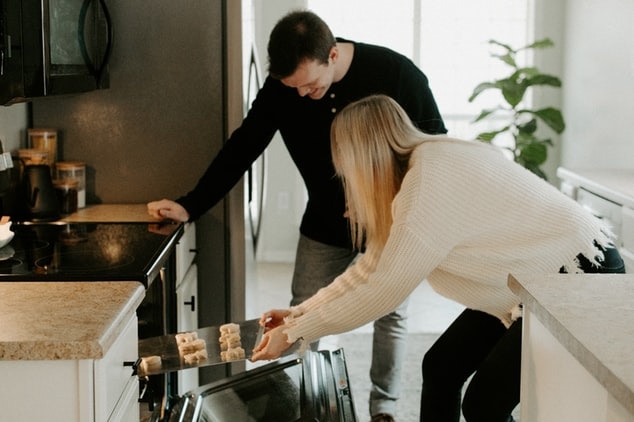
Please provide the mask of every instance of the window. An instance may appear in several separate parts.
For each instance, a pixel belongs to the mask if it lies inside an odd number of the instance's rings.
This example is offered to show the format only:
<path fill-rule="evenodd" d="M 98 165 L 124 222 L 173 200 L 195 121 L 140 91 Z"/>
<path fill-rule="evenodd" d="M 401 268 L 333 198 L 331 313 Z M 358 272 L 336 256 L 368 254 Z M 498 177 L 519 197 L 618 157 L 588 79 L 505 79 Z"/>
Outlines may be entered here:
<path fill-rule="evenodd" d="M 490 57 L 495 48 L 487 43 L 490 38 L 517 47 L 528 44 L 530 37 L 532 0 L 403 0 L 398 2 L 388 2 L 384 0 L 308 0 L 307 7 L 319 15 L 329 24 L 335 35 L 357 41 L 382 45 L 393 49 L 412 59 L 429 78 L 431 87 L 450 135 L 472 140 L 478 133 L 489 129 L 488 125 L 475 125 L 471 123 L 482 109 L 492 107 L 500 103 L 496 92 L 488 92 L 483 94 L 470 104 L 468 99 L 477 84 L 506 74 L 507 68 L 500 62 Z"/>

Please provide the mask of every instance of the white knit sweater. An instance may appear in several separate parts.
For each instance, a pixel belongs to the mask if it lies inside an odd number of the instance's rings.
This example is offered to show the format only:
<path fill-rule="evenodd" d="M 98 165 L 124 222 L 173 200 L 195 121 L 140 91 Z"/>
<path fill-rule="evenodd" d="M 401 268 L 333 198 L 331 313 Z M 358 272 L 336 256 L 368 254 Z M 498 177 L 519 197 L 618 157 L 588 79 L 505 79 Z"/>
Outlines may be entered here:
<path fill-rule="evenodd" d="M 415 150 L 410 161 L 410 168 L 392 205 L 393 223 L 389 238 L 383 250 L 369 250 L 332 283 L 298 306 L 291 308 L 292 316 L 287 319 L 289 343 L 302 338 L 308 343 L 324 336 L 348 331 L 372 321 L 390 312 L 403 302 L 421 281 L 426 279 L 437 292 L 470 308 L 486 312 L 497 317 L 507 326 L 513 321 L 512 312 L 520 302 L 507 286 L 508 273 L 557 273 L 563 265 L 571 272 L 577 271 L 576 256 L 581 253 L 592 261 L 600 255 L 593 242 L 606 246 L 610 244 L 610 231 L 595 218 L 555 188 L 504 156 L 499 150 L 483 143 L 447 139 L 424 142 Z"/>

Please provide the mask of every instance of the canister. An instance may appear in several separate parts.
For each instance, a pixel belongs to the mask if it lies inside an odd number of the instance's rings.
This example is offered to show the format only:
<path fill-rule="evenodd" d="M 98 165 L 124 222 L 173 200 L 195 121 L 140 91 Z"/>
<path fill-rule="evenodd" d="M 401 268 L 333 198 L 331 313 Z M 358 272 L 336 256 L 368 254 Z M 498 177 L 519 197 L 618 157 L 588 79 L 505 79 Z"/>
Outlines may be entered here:
<path fill-rule="evenodd" d="M 57 130 L 50 128 L 31 128 L 27 130 L 28 138 L 28 147 L 35 149 L 46 150 L 48 153 L 48 164 L 54 170 L 53 166 L 57 159 Z"/>
<path fill-rule="evenodd" d="M 78 181 L 75 179 L 53 179 L 53 185 L 56 191 L 61 214 L 67 215 L 76 212 L 78 208 Z"/>
<path fill-rule="evenodd" d="M 40 164 L 50 165 L 48 151 L 44 149 L 29 148 L 25 149 L 18 149 L 18 157 L 22 165 L 42 165 Z"/>
<path fill-rule="evenodd" d="M 41 149 L 28 148 L 24 149 L 18 149 L 18 164 L 20 179 L 24 172 L 24 167 L 30 165 L 50 165 L 48 155 L 48 151 Z M 52 175 L 52 169 L 51 172 Z"/>
<path fill-rule="evenodd" d="M 86 205 L 86 167 L 84 162 L 76 161 L 62 161 L 55 164 L 57 176 L 56 179 L 77 180 L 77 208 L 84 208 Z"/>

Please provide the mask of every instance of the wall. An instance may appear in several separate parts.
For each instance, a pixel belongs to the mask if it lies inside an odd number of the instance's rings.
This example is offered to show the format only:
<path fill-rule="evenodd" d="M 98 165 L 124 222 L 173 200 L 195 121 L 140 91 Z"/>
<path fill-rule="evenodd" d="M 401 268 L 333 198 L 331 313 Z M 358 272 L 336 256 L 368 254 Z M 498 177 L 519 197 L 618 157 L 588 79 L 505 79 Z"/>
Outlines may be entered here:
<path fill-rule="evenodd" d="M 221 1 L 190 0 L 187 7 L 168 1 L 137 1 L 116 0 L 108 2 L 113 21 L 115 39 L 110 65 L 110 89 L 70 96 L 33 99 L 33 125 L 60 128 L 63 160 L 85 160 L 89 169 L 88 201 L 92 203 L 136 203 L 164 197 L 173 198 L 191 189 L 223 142 L 224 115 L 223 100 Z"/>
<path fill-rule="evenodd" d="M 607 168 L 634 169 L 634 142 L 632 135 L 634 120 L 634 107 L 631 102 L 634 89 L 634 27 L 631 20 L 634 15 L 634 3 L 630 0 L 567 0 L 566 5 L 564 64 L 563 79 L 565 83 L 563 94 L 563 107 L 568 126 L 563 135 L 562 165 L 571 168 Z"/>
<path fill-rule="evenodd" d="M 266 151 L 268 167 L 266 189 L 266 199 L 263 210 L 262 225 L 256 258 L 260 261 L 277 262 L 294 262 L 296 245 L 299 235 L 299 225 L 305 208 L 307 197 L 303 181 L 278 133 L 274 138 Z M 267 74 L 268 59 L 266 49 L 270 33 L 277 21 L 288 12 L 295 9 L 305 8 L 306 0 L 290 0 L 267 2 L 256 0 L 251 0 L 253 9 L 253 15 L 257 17 L 254 23 L 254 40 L 259 57 L 263 75 Z"/>
<path fill-rule="evenodd" d="M 26 138 L 25 133 L 25 129 L 27 125 L 27 106 L 24 104 L 16 104 L 16 105 L 5 107 L 0 106 L 0 140 L 2 140 L 4 151 L 13 151 L 23 146 Z"/>

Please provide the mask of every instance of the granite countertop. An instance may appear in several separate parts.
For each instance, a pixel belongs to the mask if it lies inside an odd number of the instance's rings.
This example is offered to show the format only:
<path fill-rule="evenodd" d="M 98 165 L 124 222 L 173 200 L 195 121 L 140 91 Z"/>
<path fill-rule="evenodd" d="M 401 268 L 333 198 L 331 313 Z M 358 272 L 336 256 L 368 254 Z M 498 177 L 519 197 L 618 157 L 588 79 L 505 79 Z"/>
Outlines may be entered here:
<path fill-rule="evenodd" d="M 139 282 L 0 282 L 0 356 L 0 360 L 56 360 L 99 359 L 103 357 L 144 298 L 144 288 Z"/>
<path fill-rule="evenodd" d="M 124 282 L 93 282 L 50 282 L 0 282 L 0 356 L 0 360 L 29 360 L 96 359 L 103 357 L 128 320 L 136 310 L 145 295 L 144 287 L 136 281 Z M 88 206 L 60 220 L 64 222 L 159 222 L 147 213 L 146 204 L 102 204 Z"/>
<path fill-rule="evenodd" d="M 561 167 L 557 171 L 557 175 L 562 179 L 577 186 L 582 186 L 605 198 L 629 207 L 634 207 L 634 170 L 604 169 L 605 170 L 573 169 L 569 169 Z"/>
<path fill-rule="evenodd" d="M 152 217 L 148 213 L 146 204 L 99 204 L 97 205 L 88 205 L 87 207 L 79 209 L 77 212 L 61 218 L 61 221 L 70 223 L 75 222 L 95 223 L 116 222 L 128 223 L 133 222 L 140 222 L 157 223 L 161 221 Z"/>
<path fill-rule="evenodd" d="M 521 298 L 523 303 L 596 380 L 630 412 L 634 415 L 634 361 L 632 354 L 634 347 L 634 307 L 631 302 L 634 292 L 634 274 L 554 274 L 552 275 L 509 275 L 509 288 Z"/>

